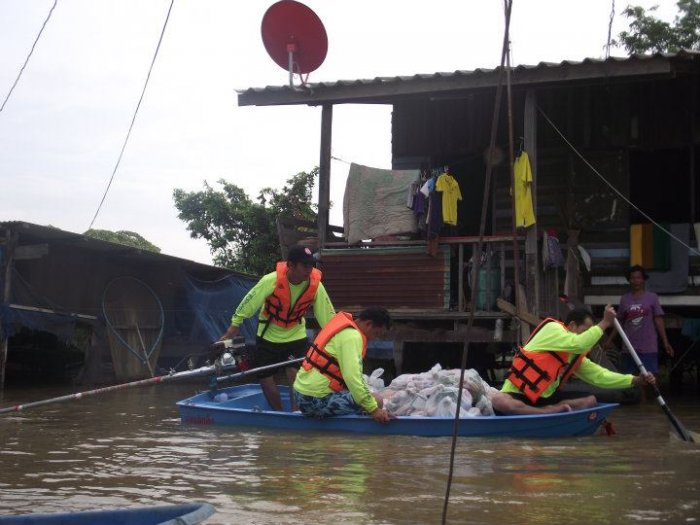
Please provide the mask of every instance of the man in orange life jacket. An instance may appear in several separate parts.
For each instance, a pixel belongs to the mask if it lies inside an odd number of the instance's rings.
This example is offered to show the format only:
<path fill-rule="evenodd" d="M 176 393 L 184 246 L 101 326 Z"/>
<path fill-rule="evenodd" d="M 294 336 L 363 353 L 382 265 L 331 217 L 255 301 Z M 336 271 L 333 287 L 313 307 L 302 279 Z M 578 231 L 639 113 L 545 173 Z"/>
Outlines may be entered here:
<path fill-rule="evenodd" d="M 244 320 L 253 317 L 260 309 L 255 351 L 250 354 L 250 363 L 253 368 L 279 363 L 287 360 L 304 356 L 309 344 L 306 332 L 305 313 L 313 307 L 314 316 L 321 327 L 325 326 L 335 314 L 335 310 L 321 281 L 322 274 L 315 266 L 316 260 L 309 248 L 295 244 L 289 249 L 287 260 L 277 263 L 276 271 L 263 276 L 241 301 L 232 318 L 231 325 L 219 340 L 229 339 L 238 334 L 240 326 Z M 268 402 L 274 410 L 283 411 L 280 394 L 274 381 L 275 369 L 258 375 L 261 387 Z M 286 367 L 286 373 L 290 386 L 294 380 L 297 367 Z M 292 398 L 292 410 L 296 410 L 296 404 Z"/>
<path fill-rule="evenodd" d="M 560 387 L 573 375 L 588 383 L 601 388 L 616 389 L 655 383 L 654 375 L 648 373 L 641 377 L 613 372 L 589 360 L 586 355 L 602 336 L 605 330 L 613 325 L 616 314 L 614 308 L 608 304 L 605 309 L 603 319 L 594 327 L 591 313 L 584 309 L 576 309 L 569 312 L 564 323 L 551 319 L 546 319 L 533 332 L 530 337 L 513 359 L 512 366 L 501 390 L 506 393 L 532 406 L 543 406 L 558 403 L 565 403 L 574 410 L 593 406 L 598 402 L 593 395 L 561 391 Z"/>
<path fill-rule="evenodd" d="M 306 416 L 323 418 L 342 415 L 368 413 L 376 422 L 385 423 L 389 421 L 390 415 L 382 406 L 381 397 L 372 394 L 362 375 L 364 358 L 368 340 L 380 338 L 390 326 L 391 320 L 387 310 L 379 307 L 372 307 L 361 310 L 355 319 L 348 312 L 339 312 L 319 333 L 310 347 L 294 381 L 294 393 L 300 410 Z"/>

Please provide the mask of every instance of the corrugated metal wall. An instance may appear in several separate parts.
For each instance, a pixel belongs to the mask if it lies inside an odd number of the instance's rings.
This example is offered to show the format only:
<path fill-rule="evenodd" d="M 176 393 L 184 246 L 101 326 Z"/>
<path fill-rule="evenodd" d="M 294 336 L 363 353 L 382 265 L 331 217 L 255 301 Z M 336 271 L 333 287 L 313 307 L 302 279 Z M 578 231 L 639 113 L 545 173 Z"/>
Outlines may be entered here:
<path fill-rule="evenodd" d="M 448 309 L 450 298 L 450 254 L 448 246 L 441 247 L 437 257 L 428 256 L 425 246 L 416 247 L 324 250 L 321 259 L 321 269 L 323 273 L 323 282 L 336 309 L 364 307 L 369 306 L 381 306 L 392 309 L 400 308 L 413 309 Z"/>

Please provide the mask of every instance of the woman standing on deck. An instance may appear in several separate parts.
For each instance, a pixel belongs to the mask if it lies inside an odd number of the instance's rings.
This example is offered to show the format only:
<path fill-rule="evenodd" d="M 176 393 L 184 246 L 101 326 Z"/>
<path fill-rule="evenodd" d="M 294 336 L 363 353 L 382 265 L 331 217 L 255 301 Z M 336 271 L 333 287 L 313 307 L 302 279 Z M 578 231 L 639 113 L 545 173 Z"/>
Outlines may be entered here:
<path fill-rule="evenodd" d="M 648 276 L 643 267 L 638 264 L 629 268 L 626 277 L 630 285 L 630 291 L 621 297 L 618 312 L 618 319 L 630 341 L 647 371 L 657 375 L 659 370 L 658 357 L 658 339 L 660 335 L 665 352 L 669 357 L 673 357 L 674 351 L 668 339 L 663 318 L 664 314 L 656 294 L 645 290 L 645 284 Z M 621 372 L 632 372 L 637 369 L 636 365 L 629 354 L 625 353 Z M 614 330 L 604 345 L 609 348 L 617 335 Z"/>

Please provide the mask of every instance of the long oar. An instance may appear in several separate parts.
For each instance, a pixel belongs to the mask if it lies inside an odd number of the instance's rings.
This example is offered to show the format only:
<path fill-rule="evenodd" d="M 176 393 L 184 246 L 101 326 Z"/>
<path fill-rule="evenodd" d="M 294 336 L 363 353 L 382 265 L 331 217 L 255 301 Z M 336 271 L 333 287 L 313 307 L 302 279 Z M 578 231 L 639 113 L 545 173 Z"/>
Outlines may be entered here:
<path fill-rule="evenodd" d="M 156 385 L 167 382 L 217 373 L 218 371 L 235 369 L 235 364 L 220 366 L 215 365 L 203 367 L 197 369 L 163 375 L 145 379 L 96 389 L 62 396 L 23 404 L 18 404 L 10 407 L 0 408 L 0 415 L 14 412 L 18 412 L 26 409 L 65 401 L 78 400 L 86 397 L 104 393 L 139 386 Z M 243 377 L 270 369 L 282 367 L 297 363 L 304 358 L 292 360 L 248 370 L 220 378 L 231 380 L 243 378 Z"/>
<path fill-rule="evenodd" d="M 670 409 L 665 402 L 657 386 L 654 384 L 652 386 L 657 397 L 657 401 L 663 410 L 680 439 L 687 442 L 695 442 L 691 432 L 687 431 L 677 418 L 673 415 Z M 626 347 L 636 364 L 642 375 L 648 372 L 647 371 L 617 319 L 614 319 L 615 326 Z"/>

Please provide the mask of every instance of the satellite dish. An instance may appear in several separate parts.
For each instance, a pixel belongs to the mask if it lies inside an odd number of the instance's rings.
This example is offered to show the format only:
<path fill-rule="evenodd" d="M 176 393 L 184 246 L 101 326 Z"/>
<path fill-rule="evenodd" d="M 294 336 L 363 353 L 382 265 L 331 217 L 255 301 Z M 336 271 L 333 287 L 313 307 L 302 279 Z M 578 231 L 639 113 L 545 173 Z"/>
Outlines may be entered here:
<path fill-rule="evenodd" d="M 309 73 L 316 70 L 323 62 L 327 54 L 328 42 L 326 31 L 319 17 L 309 8 L 305 5 L 293 0 L 282 0 L 269 7 L 262 20 L 261 31 L 263 41 L 266 49 L 271 58 L 281 67 L 289 72 L 289 83 L 293 87 L 293 74 L 298 74 L 303 85 L 305 84 Z M 306 78 L 301 76 L 305 74 Z"/>

